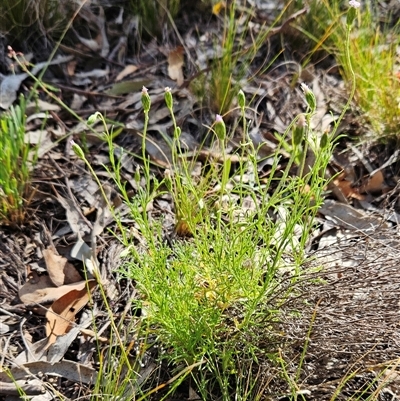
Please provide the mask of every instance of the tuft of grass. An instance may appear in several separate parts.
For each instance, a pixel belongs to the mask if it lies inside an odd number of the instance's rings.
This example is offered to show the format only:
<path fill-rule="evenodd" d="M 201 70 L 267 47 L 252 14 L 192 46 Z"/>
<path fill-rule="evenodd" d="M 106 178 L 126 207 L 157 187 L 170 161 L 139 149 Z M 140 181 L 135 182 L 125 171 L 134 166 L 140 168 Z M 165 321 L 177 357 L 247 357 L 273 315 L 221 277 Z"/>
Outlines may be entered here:
<path fill-rule="evenodd" d="M 278 172 L 279 154 L 275 154 L 270 176 L 262 181 L 257 176 L 257 150 L 252 147 L 250 142 L 245 143 L 235 177 L 230 176 L 231 166 L 229 158 L 224 152 L 226 142 L 233 133 L 228 131 L 221 116 L 217 116 L 216 122 L 211 129 L 223 155 L 223 161 L 210 160 L 200 183 L 191 173 L 191 164 L 183 156 L 179 143 L 180 128 L 176 126 L 172 108 L 172 94 L 167 87 L 165 99 L 175 126 L 171 148 L 173 156 L 168 174 L 160 181 L 152 177 L 148 160 L 143 152 L 144 167 L 136 182 L 145 182 L 134 197 L 129 196 L 120 173 L 120 166 L 114 158 L 114 147 L 111 135 L 104 124 L 110 150 L 111 172 L 125 202 L 129 208 L 138 233 L 142 239 L 140 246 L 135 246 L 123 226 L 119 223 L 119 236 L 131 254 L 131 260 L 121 269 L 123 274 L 134 280 L 140 296 L 132 302 L 136 310 L 141 311 L 140 326 L 144 338 L 152 335 L 165 350 L 159 356 L 173 370 L 183 372 L 169 390 L 173 393 L 182 379 L 190 373 L 196 390 L 204 401 L 218 393 L 221 400 L 231 400 L 234 393 L 241 400 L 257 399 L 263 386 L 259 381 L 258 360 L 278 360 L 277 350 L 272 346 L 265 349 L 265 344 L 279 335 L 273 329 L 281 311 L 269 303 L 272 298 L 278 299 L 278 304 L 288 296 L 281 284 L 282 274 L 288 274 L 294 282 L 301 273 L 301 266 L 304 261 L 304 247 L 313 224 L 313 219 L 321 203 L 325 184 L 324 171 L 331 155 L 332 145 L 328 136 L 322 141 L 309 129 L 309 121 L 315 110 L 315 97 L 307 87 L 305 93 L 309 108 L 304 118 L 306 127 L 293 146 L 303 147 L 303 159 L 299 158 L 300 151 L 294 152 L 283 172 Z M 172 197 L 177 219 L 183 218 L 190 230 L 191 238 L 178 237 L 170 245 L 165 239 L 163 219 L 151 219 L 147 211 L 153 200 L 167 193 Z M 151 107 L 151 98 L 145 88 L 141 93 L 146 119 Z M 306 157 L 311 151 L 315 157 L 314 169 L 304 169 Z M 244 118 L 246 107 L 242 91 L 237 99 Z M 301 175 L 294 177 L 289 174 L 298 159 Z M 85 160 L 84 154 L 77 144 L 72 144 L 76 154 Z M 294 130 L 290 125 L 282 141 Z"/>
<path fill-rule="evenodd" d="M 98 113 L 89 118 L 89 123 L 98 118 L 102 119 L 109 148 L 111 168 L 107 167 L 130 211 L 140 243 L 135 245 L 116 214 L 120 240 L 131 254 L 131 259 L 120 271 L 135 282 L 140 296 L 133 301 L 134 307 L 140 314 L 140 326 L 147 336 L 153 335 L 164 350 L 158 357 L 169 366 L 183 374 L 173 376 L 183 379 L 189 372 L 199 394 L 204 401 L 217 395 L 223 401 L 232 399 L 233 395 L 238 399 L 257 399 L 268 382 L 259 383 L 257 369 L 260 362 L 282 364 L 278 349 L 273 347 L 279 334 L 274 331 L 274 324 L 279 320 L 280 306 L 291 293 L 282 286 L 282 276 L 294 283 L 301 274 L 305 245 L 314 224 L 314 218 L 323 199 L 324 188 L 326 184 L 325 171 L 331 156 L 336 128 L 330 133 L 316 133 L 311 130 L 311 119 L 316 110 L 316 99 L 312 91 L 304 83 L 302 87 L 307 105 L 306 112 L 294 119 L 280 139 L 280 148 L 290 148 L 290 156 L 283 171 L 277 168 L 281 163 L 279 150 L 270 156 L 272 163 L 268 177 L 259 179 L 257 152 L 249 138 L 245 116 L 246 100 L 241 90 L 237 97 L 244 131 L 238 166 L 233 177 L 229 156 L 225 154 L 226 143 L 234 132 L 229 132 L 222 117 L 218 114 L 214 125 L 210 127 L 222 155 L 222 160 L 208 159 L 201 180 L 191 174 L 192 164 L 183 156 L 179 141 L 181 131 L 174 118 L 172 91 L 166 87 L 165 100 L 173 121 L 174 129 L 171 145 L 172 159 L 163 179 L 153 178 L 145 148 L 151 98 L 146 88 L 142 89 L 142 102 L 145 118 L 143 137 L 143 170 L 137 172 L 136 183 L 142 183 L 133 198 L 129 195 L 114 154 L 113 135 L 108 132 L 104 118 Z M 178 237 L 171 243 L 166 240 L 162 216 L 158 219 L 151 218 L 147 212 L 156 198 L 167 194 L 172 198 L 178 225 L 182 220 L 189 229 L 190 239 Z M 72 144 L 76 154 L 87 162 L 90 171 L 94 173 L 78 144 Z M 339 123 L 348 107 L 355 88 L 353 76 L 351 96 L 339 119 Z M 300 374 L 298 370 L 295 380 L 288 378 L 288 386 L 293 389 Z M 172 394 L 180 384 L 178 379 L 169 390 Z M 293 167 L 297 167 L 297 175 L 292 176 Z M 347 33 L 348 38 L 351 26 L 349 22 Z"/>
<path fill-rule="evenodd" d="M 130 13 L 139 17 L 140 27 L 141 32 L 146 34 L 151 37 L 159 37 L 162 32 L 165 25 L 170 25 L 171 21 L 174 21 L 181 7 L 181 0 L 150 0 L 152 1 L 144 0 L 130 0 Z"/>
<path fill-rule="evenodd" d="M 400 78 L 396 70 L 396 63 L 398 66 L 398 57 L 397 50 L 400 44 L 400 27 L 399 23 L 389 31 L 388 27 L 381 27 L 376 19 L 372 3 L 367 3 L 360 15 L 358 21 L 358 28 L 353 31 L 350 40 L 350 54 L 351 64 L 347 63 L 343 43 L 335 39 L 335 45 L 340 49 L 337 57 L 343 67 L 343 74 L 346 79 L 350 80 L 353 68 L 356 80 L 356 88 L 355 99 L 365 114 L 366 119 L 371 123 L 374 130 L 378 136 L 400 136 L 399 123 Z"/>
<path fill-rule="evenodd" d="M 207 84 L 207 89 L 203 94 L 206 98 L 212 111 L 224 115 L 231 109 L 236 95 L 242 85 L 242 80 L 246 79 L 251 81 L 252 77 L 249 73 L 250 66 L 263 45 L 264 45 L 271 30 L 274 26 L 282 18 L 283 12 L 276 18 L 273 24 L 267 27 L 266 25 L 262 26 L 256 37 L 252 37 L 252 43 L 243 49 L 243 45 L 250 34 L 250 26 L 252 11 L 250 6 L 239 13 L 237 9 L 236 2 L 232 2 L 223 10 L 222 21 L 223 31 L 221 35 L 221 39 L 216 39 L 216 46 L 220 46 L 221 50 L 221 54 L 214 60 L 211 66 L 210 78 Z M 198 83 L 194 82 L 193 85 L 198 94 L 202 86 L 201 82 Z M 258 72 L 265 70 L 272 64 L 275 59 L 272 59 L 269 64 L 261 67 Z M 242 47 L 238 49 L 238 42 Z M 202 76 L 198 77 L 201 80 Z"/>
<path fill-rule="evenodd" d="M 371 124 L 377 136 L 399 136 L 399 115 L 400 81 L 398 73 L 398 57 L 397 50 L 400 43 L 399 34 L 400 27 L 399 22 L 392 27 L 379 21 L 377 5 L 373 2 L 364 2 L 356 19 L 356 23 L 349 38 L 349 48 L 346 47 L 346 36 L 347 30 L 345 13 L 342 8 L 343 2 L 338 0 L 332 1 L 325 0 L 321 1 L 312 0 L 310 1 L 303 1 L 304 5 L 309 5 L 310 11 L 308 18 L 300 29 L 308 38 L 313 40 L 316 45 L 304 63 L 308 63 L 314 53 L 322 49 L 335 56 L 340 65 L 343 77 L 350 83 L 355 76 L 356 85 L 355 100 L 360 107 L 366 120 Z"/>
<path fill-rule="evenodd" d="M 23 221 L 24 215 L 24 200 L 28 198 L 28 186 L 30 178 L 30 171 L 32 163 L 29 159 L 29 145 L 25 141 L 25 125 L 26 121 L 25 110 L 25 100 L 21 95 L 19 105 L 11 108 L 0 116 L 0 211 L 0 221 L 11 223 L 19 223 Z"/>
<path fill-rule="evenodd" d="M 15 41 L 24 41 L 36 32 L 41 35 L 56 38 L 64 31 L 70 18 L 73 14 L 73 10 L 74 6 L 69 1 L 51 0 L 40 0 L 36 1 L 26 0 L 2 0 L 0 3 L 0 27 L 1 32 L 7 35 L 11 44 Z"/>

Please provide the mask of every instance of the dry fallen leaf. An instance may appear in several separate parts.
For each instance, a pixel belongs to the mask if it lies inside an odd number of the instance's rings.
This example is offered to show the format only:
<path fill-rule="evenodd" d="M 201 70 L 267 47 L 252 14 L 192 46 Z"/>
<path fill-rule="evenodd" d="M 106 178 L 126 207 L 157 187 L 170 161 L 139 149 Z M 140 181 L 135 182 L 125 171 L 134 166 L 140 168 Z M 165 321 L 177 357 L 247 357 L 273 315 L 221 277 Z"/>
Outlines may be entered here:
<path fill-rule="evenodd" d="M 115 95 L 117 96 L 140 91 L 143 86 L 146 86 L 152 82 L 149 80 L 145 80 L 141 79 L 143 80 L 131 80 L 114 83 L 111 88 L 105 91 L 106 94 L 111 95 Z"/>
<path fill-rule="evenodd" d="M 347 173 L 343 172 L 337 176 L 333 181 L 333 183 L 341 192 L 345 197 L 346 198 L 352 198 L 361 200 L 364 199 L 364 196 L 360 194 L 359 189 L 353 186 L 352 182 L 346 180 L 346 174 Z"/>
<path fill-rule="evenodd" d="M 71 60 L 67 65 L 67 72 L 70 77 L 73 76 L 74 76 L 76 68 L 78 64 L 78 62 L 75 58 L 75 60 Z"/>
<path fill-rule="evenodd" d="M 32 272 L 29 280 L 19 289 L 19 299 L 27 306 L 34 306 L 52 303 L 53 302 L 72 290 L 80 290 L 85 287 L 85 281 L 81 281 L 77 283 L 64 285 L 59 287 L 55 287 L 49 276 L 45 275 L 39 276 L 36 272 Z"/>
<path fill-rule="evenodd" d="M 47 375 L 65 378 L 73 382 L 82 383 L 94 383 L 96 379 L 97 374 L 95 370 L 88 366 L 71 361 L 64 360 L 54 364 L 45 361 L 41 361 L 26 363 L 23 367 L 17 366 L 10 369 L 10 374 L 5 372 L 0 372 L 0 383 L 12 382 L 15 380 L 19 380 L 34 376 L 39 377 L 44 371 Z"/>
<path fill-rule="evenodd" d="M 62 207 L 66 210 L 66 216 L 71 229 L 73 232 L 81 235 L 90 232 L 90 230 L 86 222 L 83 220 L 82 213 L 80 213 L 75 204 L 71 199 L 61 197 L 58 193 L 57 198 Z"/>
<path fill-rule="evenodd" d="M 98 40 L 91 39 L 87 39 L 76 34 L 77 38 L 81 41 L 81 43 L 87 47 L 92 51 L 96 53 L 97 52 L 99 51 L 100 47 Z M 99 36 L 97 36 L 96 39 L 99 39 Z"/>
<path fill-rule="evenodd" d="M 59 105 L 45 101 L 41 99 L 37 99 L 37 100 L 29 102 L 29 103 L 26 108 L 30 108 L 33 112 L 37 110 L 40 110 L 40 112 L 50 111 L 54 111 L 57 112 L 61 110 L 61 107 Z M 26 121 L 33 120 L 33 118 L 49 119 L 49 114 L 45 113 L 39 114 L 41 113 L 34 113 L 29 115 L 29 116 Z"/>
<path fill-rule="evenodd" d="M 15 330 L 19 327 L 20 323 L 20 319 L 15 316 L 1 315 L 0 316 L 0 336 L 8 333 Z"/>
<path fill-rule="evenodd" d="M 377 193 L 382 192 L 385 186 L 384 180 L 384 176 L 381 170 L 380 170 L 373 174 L 374 175 L 368 177 L 366 182 L 359 188 L 360 193 L 364 194 L 367 193 Z"/>
<path fill-rule="evenodd" d="M 374 215 L 355 208 L 350 205 L 343 204 L 327 198 L 319 209 L 319 213 L 323 214 L 327 218 L 339 226 L 349 230 L 358 231 L 367 233 L 375 230 L 379 227 L 383 229 L 388 228 L 388 224 L 379 216 Z"/>
<path fill-rule="evenodd" d="M 90 280 L 86 282 L 81 282 L 82 289 L 74 289 L 66 293 L 55 301 L 46 313 L 47 322 L 46 327 L 46 333 L 49 338 L 48 346 L 49 345 L 53 344 L 56 340 L 58 336 L 66 334 L 70 328 L 75 319 L 75 315 L 85 306 L 89 299 L 88 289 L 92 290 L 97 284 L 95 280 Z"/>
<path fill-rule="evenodd" d="M 57 287 L 55 287 L 49 276 L 45 275 L 39 276 L 34 270 L 28 275 L 28 280 L 19 290 L 19 297 L 22 302 L 23 303 L 28 306 L 34 306 L 38 304 L 52 302 L 59 297 L 59 291 Z"/>
<path fill-rule="evenodd" d="M 54 252 L 51 248 L 43 249 L 43 254 L 49 276 L 54 285 L 58 287 L 65 284 L 69 284 L 78 282 L 83 280 L 78 272 L 72 264 L 68 262 L 66 258 L 59 255 Z"/>
<path fill-rule="evenodd" d="M 137 71 L 138 69 L 139 68 L 135 65 L 128 65 L 117 75 L 116 80 L 116 81 L 120 81 L 121 80 L 127 76 Z"/>
<path fill-rule="evenodd" d="M 93 338 L 97 341 L 105 343 L 108 343 L 109 341 L 110 340 L 106 337 L 99 336 L 95 331 L 88 329 L 84 329 L 80 328 L 80 333 L 84 336 L 88 337 Z"/>
<path fill-rule="evenodd" d="M 76 326 L 73 327 L 64 335 L 57 336 L 56 341 L 50 345 L 47 349 L 47 361 L 54 363 L 61 361 L 70 347 L 72 343 L 80 332 L 80 328 Z M 47 338 L 49 342 L 53 339 L 50 337 Z"/>
<path fill-rule="evenodd" d="M 43 338 L 35 343 L 31 343 L 32 339 L 31 338 L 27 338 L 26 331 L 24 331 L 24 342 L 25 346 L 18 356 L 13 359 L 13 363 L 17 366 L 21 366 L 26 364 L 26 363 L 38 361 L 47 361 L 47 350 L 48 338 Z"/>
<path fill-rule="evenodd" d="M 183 84 L 184 80 L 183 72 L 182 68 L 184 63 L 184 50 L 182 46 L 180 46 L 175 49 L 169 53 L 168 58 L 168 74 L 171 79 L 177 81 L 177 85 L 180 86 Z"/>
<path fill-rule="evenodd" d="M 7 397 L 7 399 L 21 399 L 20 396 L 22 392 L 26 397 L 28 396 L 39 395 L 44 393 L 45 389 L 44 383 L 40 380 L 36 379 L 29 379 L 27 380 L 16 380 L 10 383 L 4 382 L 0 382 L 0 394 L 4 396 L 5 395 L 12 396 L 11 398 Z"/>
<path fill-rule="evenodd" d="M 28 73 L 14 74 L 4 77 L 0 85 L 0 108 L 8 109 L 17 98 L 17 93 L 22 82 L 30 75 L 35 75 L 39 73 L 42 69 L 51 65 L 58 64 L 70 61 L 73 58 L 68 56 L 67 57 L 61 56 L 56 58 L 49 62 L 48 61 L 37 63 L 32 69 L 28 75 Z"/>

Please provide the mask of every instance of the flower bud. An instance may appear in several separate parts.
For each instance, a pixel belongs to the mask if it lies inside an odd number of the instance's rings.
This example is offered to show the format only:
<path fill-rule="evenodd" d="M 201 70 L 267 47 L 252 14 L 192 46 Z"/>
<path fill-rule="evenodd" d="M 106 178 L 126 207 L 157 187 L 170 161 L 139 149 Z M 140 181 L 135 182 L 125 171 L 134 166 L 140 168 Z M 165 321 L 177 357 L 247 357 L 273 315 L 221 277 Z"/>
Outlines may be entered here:
<path fill-rule="evenodd" d="M 316 109 L 316 99 L 314 94 L 312 91 L 306 84 L 302 83 L 300 84 L 301 88 L 305 96 L 307 104 L 313 113 Z"/>
<path fill-rule="evenodd" d="M 320 147 L 321 149 L 325 149 L 328 145 L 329 141 L 328 135 L 325 131 L 321 137 L 320 142 Z"/>
<path fill-rule="evenodd" d="M 246 101 L 244 92 L 241 90 L 240 89 L 237 96 L 239 107 L 243 110 L 245 107 Z"/>
<path fill-rule="evenodd" d="M 350 7 L 347 13 L 347 20 L 346 22 L 348 27 L 350 27 L 355 19 L 356 18 L 357 10 L 360 6 L 360 2 L 359 2 L 355 0 L 350 0 L 349 5 Z"/>
<path fill-rule="evenodd" d="M 84 153 L 82 149 L 75 141 L 71 140 L 70 142 L 72 146 L 72 149 L 79 158 L 84 159 L 85 159 L 85 157 Z"/>
<path fill-rule="evenodd" d="M 304 139 L 306 126 L 307 124 L 306 119 L 304 114 L 301 114 L 298 119 L 292 134 L 292 141 L 294 146 L 299 146 L 303 140 Z"/>
<path fill-rule="evenodd" d="M 93 114 L 88 117 L 87 122 L 88 125 L 93 125 L 97 120 L 100 115 L 100 114 L 101 113 L 97 112 Z"/>
<path fill-rule="evenodd" d="M 181 129 L 180 127 L 176 127 L 176 129 L 174 131 L 174 137 L 178 139 L 181 135 Z"/>
<path fill-rule="evenodd" d="M 217 114 L 216 116 L 214 128 L 216 134 L 219 140 L 224 140 L 226 136 L 226 128 L 225 124 L 221 115 Z"/>
<path fill-rule="evenodd" d="M 354 0 L 350 0 L 349 3 L 349 5 L 353 8 L 358 9 L 360 6 L 361 5 L 359 1 Z"/>
<path fill-rule="evenodd" d="M 141 94 L 142 93 L 141 99 L 143 108 L 146 113 L 149 112 L 151 105 L 151 101 L 147 88 L 143 86 L 142 90 Z"/>
<path fill-rule="evenodd" d="M 165 91 L 164 98 L 168 109 L 171 111 L 172 111 L 173 107 L 173 99 L 171 91 L 171 88 L 167 87 L 166 86 Z"/>
<path fill-rule="evenodd" d="M 140 184 L 141 176 L 140 171 L 140 167 L 138 166 L 136 166 L 136 169 L 134 175 L 134 181 L 138 184 Z"/>
<path fill-rule="evenodd" d="M 166 186 L 169 191 L 172 191 L 172 178 L 171 171 L 168 169 L 167 168 L 164 172 L 164 182 Z"/>

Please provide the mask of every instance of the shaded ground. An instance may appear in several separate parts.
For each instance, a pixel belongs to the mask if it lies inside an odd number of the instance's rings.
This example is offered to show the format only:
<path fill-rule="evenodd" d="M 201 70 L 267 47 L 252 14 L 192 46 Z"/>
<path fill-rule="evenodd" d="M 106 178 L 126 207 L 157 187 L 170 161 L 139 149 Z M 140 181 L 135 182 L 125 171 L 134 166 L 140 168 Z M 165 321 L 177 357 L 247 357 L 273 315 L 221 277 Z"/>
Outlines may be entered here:
<path fill-rule="evenodd" d="M 308 249 L 309 256 L 317 258 L 304 267 L 310 271 L 293 290 L 293 297 L 283 306 L 274 340 L 273 349 L 280 350 L 284 366 L 294 385 L 281 377 L 282 368 L 266 358 L 253 368 L 260 373 L 259 383 L 261 400 L 290 400 L 293 387 L 304 400 L 330 400 L 335 393 L 340 401 L 359 395 L 360 399 L 399 400 L 399 310 L 400 278 L 397 260 L 400 246 L 396 226 L 399 213 L 397 180 L 399 167 L 394 162 L 382 170 L 383 177 L 371 191 L 370 173 L 388 160 L 393 152 L 391 145 L 369 146 L 354 154 L 353 139 L 365 129 L 354 107 L 339 128 L 339 132 L 347 135 L 339 144 L 331 164 L 331 175 L 343 169 L 346 173 L 332 183 L 329 201 L 319 215 L 320 227 Z M 208 102 L 200 103 L 189 89 L 196 76 L 195 64 L 205 71 L 215 56 L 215 38 L 220 34 L 218 17 L 195 15 L 197 31 L 193 27 L 193 15 L 181 19 L 178 28 L 183 41 L 173 32 L 161 43 L 153 41 L 142 47 L 132 41 L 133 33 L 121 34 L 122 26 L 114 26 L 119 11 L 111 7 L 106 14 L 107 37 L 111 49 L 106 56 L 98 56 L 104 48 L 104 41 L 96 51 L 89 51 L 75 36 L 76 44 L 62 47 L 62 53 L 74 57 L 65 63 L 49 68 L 44 79 L 60 89 L 58 96 L 84 119 L 97 110 L 126 126 L 116 135 L 115 144 L 130 152 L 122 161 L 123 174 L 133 194 L 138 189 L 133 176 L 140 161 L 143 121 L 140 90 L 143 85 L 149 88 L 152 104 L 147 150 L 155 163 L 154 174 L 162 176 L 168 164 L 168 147 L 158 132 L 171 132 L 171 125 L 164 102 L 164 87 L 172 87 L 178 124 L 182 129 L 183 146 L 189 151 L 195 150 L 207 131 L 204 125 L 211 125 L 215 113 Z M 16 227 L 0 227 L 0 234 L 1 362 L 9 367 L 18 355 L 26 354 L 25 362 L 39 359 L 32 345 L 45 338 L 43 310 L 35 304 L 27 308 L 19 299 L 18 292 L 33 272 L 43 273 L 47 267 L 43 258 L 44 250 L 52 246 L 82 273 L 82 263 L 71 257 L 71 251 L 79 238 L 71 225 L 79 223 L 84 242 L 91 243 L 90 233 L 100 213 L 98 189 L 84 165 L 71 151 L 69 141 L 55 142 L 67 133 L 81 143 L 86 133 L 90 162 L 109 191 L 111 200 L 116 200 L 112 181 L 101 165 L 109 163 L 107 147 L 60 107 L 49 111 L 53 118 L 46 123 L 45 145 L 34 172 L 33 185 L 36 191 L 27 213 L 26 223 Z M 252 120 L 251 137 L 256 146 L 262 143 L 260 157 L 276 149 L 275 131 L 282 133 L 296 114 L 304 109 L 304 101 L 297 82 L 306 81 L 316 94 L 318 105 L 314 126 L 321 131 L 329 128 L 345 103 L 347 92 L 332 58 L 303 70 L 293 56 L 293 45 L 288 40 L 283 48 L 279 28 L 255 57 L 247 78 L 283 50 L 269 69 L 241 86 L 248 99 L 253 99 L 254 111 L 248 110 L 248 119 Z M 97 244 L 97 254 L 103 275 L 109 282 L 107 295 L 113 312 L 128 327 L 134 313 L 130 308 L 130 299 L 137 295 L 133 284 L 117 275 L 123 249 L 112 236 L 104 232 Z M 66 360 L 96 368 L 97 353 L 94 342 L 77 333 L 61 362 Z M 59 392 L 71 399 L 90 397 L 90 383 L 81 383 L 67 375 L 56 380 Z M 166 239 L 174 238 L 174 209 L 170 199 L 157 199 L 149 213 L 154 218 L 167 214 L 164 227 Z M 185 57 L 184 82 L 180 85 L 170 78 L 168 59 L 180 44 L 184 47 Z M 174 375 L 167 367 L 156 365 L 154 361 L 158 351 L 153 349 L 144 356 L 144 369 L 149 368 L 158 379 L 149 388 L 168 380 Z M 94 300 L 96 325 L 106 339 L 109 333 L 104 305 L 97 293 Z M 101 27 L 97 13 L 76 21 L 83 36 L 85 21 Z M 127 64 L 138 68 L 123 80 L 122 90 L 115 79 Z M 255 21 L 272 20 L 271 10 L 258 8 Z M 78 315 L 80 325 L 93 329 L 86 309 Z M 28 130 L 33 131 L 44 123 L 39 115 L 29 122 Z M 127 214 L 123 223 L 134 232 L 136 223 Z M 190 389 L 183 384 L 181 399 L 190 399 Z M 260 174 L 265 174 L 270 166 L 260 161 Z M 112 220 L 105 214 L 103 226 L 113 227 Z M 229 151 L 233 152 L 238 142 L 233 138 Z M 54 105 L 53 101 L 41 93 L 40 98 Z M 237 116 L 232 112 L 229 122 L 234 125 Z M 210 141 L 206 138 L 204 151 L 209 152 Z M 44 61 L 39 54 L 34 54 L 35 62 Z M 25 81 L 22 91 L 30 87 L 32 82 Z M 50 109 L 49 104 L 41 104 L 41 111 Z M 358 208 L 351 210 L 348 199 Z M 282 287 L 289 285 L 282 276 Z M 128 330 L 121 335 L 128 340 Z M 42 359 L 51 360 L 47 353 Z"/>

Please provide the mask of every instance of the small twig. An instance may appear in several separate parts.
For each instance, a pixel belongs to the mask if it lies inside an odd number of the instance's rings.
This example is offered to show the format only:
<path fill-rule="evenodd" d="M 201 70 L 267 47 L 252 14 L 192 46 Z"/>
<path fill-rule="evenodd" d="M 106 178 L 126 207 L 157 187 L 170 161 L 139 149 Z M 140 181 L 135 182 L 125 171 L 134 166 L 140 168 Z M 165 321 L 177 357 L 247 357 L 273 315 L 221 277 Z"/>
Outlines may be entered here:
<path fill-rule="evenodd" d="M 25 346 L 26 350 L 35 362 L 37 359 L 33 354 L 31 351 L 29 346 L 24 336 L 23 331 L 23 326 L 27 319 L 25 318 L 24 317 L 20 323 L 20 332 L 21 338 Z"/>

